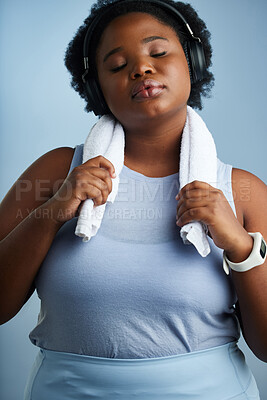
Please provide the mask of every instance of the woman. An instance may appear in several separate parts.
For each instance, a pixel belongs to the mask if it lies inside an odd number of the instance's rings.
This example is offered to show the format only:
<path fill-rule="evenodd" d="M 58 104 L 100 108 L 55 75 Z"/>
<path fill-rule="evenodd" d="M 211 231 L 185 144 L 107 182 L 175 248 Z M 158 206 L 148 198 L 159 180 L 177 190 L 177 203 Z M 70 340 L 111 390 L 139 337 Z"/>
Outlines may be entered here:
<path fill-rule="evenodd" d="M 222 250 L 231 263 L 240 264 L 254 252 L 254 239 L 247 232 L 259 232 L 266 237 L 266 221 L 261 212 L 266 201 L 266 185 L 251 173 L 218 163 L 218 189 L 204 182 L 194 181 L 182 188 L 177 185 L 181 140 L 188 112 L 187 104 L 201 109 L 201 97 L 211 85 L 212 75 L 206 70 L 200 80 L 195 78 L 184 43 L 190 34 L 182 21 L 156 2 L 134 2 L 117 3 L 106 11 L 109 4 L 98 3 L 69 46 L 65 62 L 73 76 L 73 85 L 83 98 L 89 98 L 85 90 L 91 70 L 83 69 L 83 44 L 89 26 L 101 15 L 89 42 L 88 56 L 94 60 L 92 77 L 98 83 L 104 99 L 99 112 L 111 114 L 123 125 L 125 136 L 124 166 L 120 175 L 120 190 L 114 204 L 107 207 L 99 232 L 86 244 L 73 235 L 83 200 L 93 199 L 95 207 L 106 203 L 116 171 L 113 164 L 104 157 L 95 157 L 82 164 L 82 147 L 56 149 L 44 155 L 28 168 L 9 192 L 1 204 L 1 322 L 6 322 L 16 314 L 37 287 L 42 303 L 38 324 L 31 333 L 31 341 L 41 348 L 27 386 L 24 399 L 54 399 L 91 398 L 116 399 L 258 399 L 255 382 L 235 343 L 239 337 L 237 316 L 248 344 L 258 358 L 267 361 L 266 293 L 263 288 L 267 278 L 266 263 L 244 272 L 232 271 L 229 277 L 222 270 Z M 201 258 L 192 246 L 184 246 L 179 236 L 179 229 L 192 221 L 200 221 L 207 225 L 211 252 L 208 258 Z M 211 52 L 205 25 L 188 4 L 168 2 L 186 18 L 195 36 L 200 37 L 209 68 Z M 37 179 L 45 179 L 50 182 L 46 199 L 36 196 Z M 250 201 L 242 202 L 241 181 L 248 178 L 251 186 Z M 28 191 L 21 191 L 21 182 L 30 182 Z M 92 110 L 91 104 L 87 99 L 87 111 Z M 234 198 L 234 207 L 228 203 Z"/>

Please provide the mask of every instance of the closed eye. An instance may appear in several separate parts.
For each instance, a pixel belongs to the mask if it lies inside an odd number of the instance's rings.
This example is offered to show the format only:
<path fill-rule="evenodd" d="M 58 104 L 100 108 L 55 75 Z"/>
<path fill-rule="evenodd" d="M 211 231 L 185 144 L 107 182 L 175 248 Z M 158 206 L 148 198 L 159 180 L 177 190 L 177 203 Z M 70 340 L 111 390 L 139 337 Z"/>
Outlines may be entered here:
<path fill-rule="evenodd" d="M 117 67 L 112 68 L 111 71 L 114 72 L 120 71 L 120 70 L 124 68 L 127 64 L 123 64 Z M 159 57 L 163 56 L 167 53 L 165 50 L 164 52 L 158 53 L 152 55 L 150 56 L 156 58 Z"/>
<path fill-rule="evenodd" d="M 126 64 L 123 64 L 117 67 L 112 68 L 111 70 L 112 72 L 116 72 L 120 70 L 126 66 Z"/>
<path fill-rule="evenodd" d="M 164 55 L 168 52 L 165 51 L 164 52 L 153 54 L 152 57 L 159 57 Z"/>

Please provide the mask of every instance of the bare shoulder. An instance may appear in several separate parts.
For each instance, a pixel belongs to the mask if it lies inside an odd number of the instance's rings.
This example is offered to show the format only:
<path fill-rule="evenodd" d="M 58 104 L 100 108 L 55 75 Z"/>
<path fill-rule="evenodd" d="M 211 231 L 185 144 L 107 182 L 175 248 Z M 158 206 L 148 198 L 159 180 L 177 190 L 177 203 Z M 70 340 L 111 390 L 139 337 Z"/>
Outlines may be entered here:
<path fill-rule="evenodd" d="M 255 175 L 243 169 L 233 168 L 232 173 L 232 187 L 234 200 L 237 212 L 237 214 L 242 215 L 243 221 L 243 225 L 247 231 L 255 232 L 257 230 L 263 233 L 262 231 L 266 230 L 266 220 L 265 213 L 267 201 L 267 186 L 262 180 Z"/>
<path fill-rule="evenodd" d="M 4 237 L 35 209 L 51 198 L 61 185 L 65 179 L 68 173 L 74 153 L 74 148 L 68 147 L 60 147 L 47 152 L 36 160 L 23 172 L 10 189 L 0 204 L 0 218 L 1 222 L 0 231 L 0 240 Z"/>
<path fill-rule="evenodd" d="M 45 186 L 47 190 L 47 197 L 49 197 L 53 194 L 55 190 L 54 186 L 56 181 L 65 179 L 68 173 L 74 153 L 74 149 L 70 147 L 62 147 L 51 150 L 40 157 L 29 166 L 22 174 L 15 183 L 15 185 L 22 185 L 22 181 L 25 180 L 24 185 L 27 185 L 27 180 L 29 180 L 28 185 L 31 186 L 31 184 L 36 187 L 40 187 Z"/>
<path fill-rule="evenodd" d="M 74 152 L 74 148 L 68 147 L 60 147 L 50 151 L 46 153 L 40 157 L 29 166 L 23 173 L 20 178 L 26 175 L 36 174 L 44 177 L 48 177 L 54 178 L 52 177 L 62 178 L 67 175 L 73 156 Z"/>

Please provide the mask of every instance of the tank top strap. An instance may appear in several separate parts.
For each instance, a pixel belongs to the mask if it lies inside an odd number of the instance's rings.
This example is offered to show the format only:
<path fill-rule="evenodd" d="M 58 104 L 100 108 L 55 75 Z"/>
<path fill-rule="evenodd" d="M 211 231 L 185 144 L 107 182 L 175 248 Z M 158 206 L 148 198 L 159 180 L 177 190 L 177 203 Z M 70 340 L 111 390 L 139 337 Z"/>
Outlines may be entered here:
<path fill-rule="evenodd" d="M 235 215 L 236 217 L 237 215 L 234 200 L 232 189 L 232 165 L 227 164 L 223 162 L 218 158 L 217 159 L 217 188 L 221 190 L 222 190 L 232 209 Z"/>
<path fill-rule="evenodd" d="M 75 148 L 71 164 L 69 169 L 68 176 L 74 168 L 79 165 L 82 164 L 83 146 L 85 145 L 81 144 L 78 144 L 80 145 L 76 145 Z"/>

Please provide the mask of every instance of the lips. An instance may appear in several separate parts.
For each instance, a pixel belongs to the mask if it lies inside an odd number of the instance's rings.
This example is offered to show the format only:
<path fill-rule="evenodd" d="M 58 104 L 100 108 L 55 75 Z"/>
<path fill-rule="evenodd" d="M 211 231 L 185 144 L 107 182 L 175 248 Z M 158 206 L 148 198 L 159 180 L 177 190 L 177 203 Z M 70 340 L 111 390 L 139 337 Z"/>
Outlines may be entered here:
<path fill-rule="evenodd" d="M 133 88 L 132 91 L 132 98 L 139 97 L 144 97 L 142 98 L 151 97 L 161 92 L 164 87 L 165 86 L 161 83 L 155 80 L 149 79 L 137 83 Z"/>

